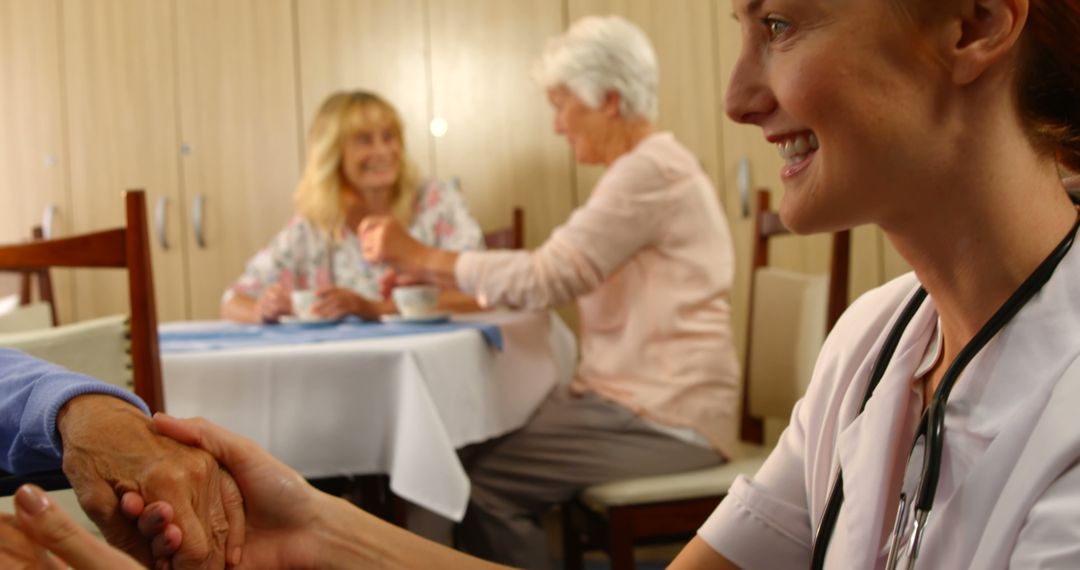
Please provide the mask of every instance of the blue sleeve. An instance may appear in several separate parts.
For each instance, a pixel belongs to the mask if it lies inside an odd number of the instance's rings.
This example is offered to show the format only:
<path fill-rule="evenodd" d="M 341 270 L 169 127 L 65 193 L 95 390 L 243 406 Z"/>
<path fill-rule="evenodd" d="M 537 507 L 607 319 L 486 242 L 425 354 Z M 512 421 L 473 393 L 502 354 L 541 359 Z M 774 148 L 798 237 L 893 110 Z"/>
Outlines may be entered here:
<path fill-rule="evenodd" d="M 0 348 L 0 469 L 17 474 L 55 469 L 61 466 L 61 441 L 55 425 L 58 412 L 70 400 L 77 396 L 91 393 L 113 395 L 130 403 L 148 414 L 148 408 L 137 396 L 123 389 L 40 360 L 15 350 Z"/>

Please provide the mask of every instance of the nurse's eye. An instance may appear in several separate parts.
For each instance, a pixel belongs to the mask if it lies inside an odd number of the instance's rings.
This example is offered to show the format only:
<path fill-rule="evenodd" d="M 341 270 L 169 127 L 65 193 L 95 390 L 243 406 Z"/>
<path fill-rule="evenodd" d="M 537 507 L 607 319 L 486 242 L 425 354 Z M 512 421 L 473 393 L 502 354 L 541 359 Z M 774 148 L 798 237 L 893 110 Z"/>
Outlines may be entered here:
<path fill-rule="evenodd" d="M 788 22 L 775 16 L 770 15 L 762 19 L 762 23 L 766 29 L 770 41 L 774 41 L 780 38 L 789 30 L 791 26 L 790 22 Z"/>

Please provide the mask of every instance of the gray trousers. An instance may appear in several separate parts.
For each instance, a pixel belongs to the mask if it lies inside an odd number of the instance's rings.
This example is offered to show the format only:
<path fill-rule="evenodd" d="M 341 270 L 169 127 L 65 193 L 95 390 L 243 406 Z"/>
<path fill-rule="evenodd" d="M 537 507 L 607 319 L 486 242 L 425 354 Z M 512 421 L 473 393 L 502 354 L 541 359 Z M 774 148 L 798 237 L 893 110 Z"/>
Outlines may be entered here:
<path fill-rule="evenodd" d="M 627 409 L 593 394 L 574 396 L 564 387 L 558 387 L 549 397 L 530 421 L 517 432 L 462 450 L 462 457 L 471 482 L 470 503 L 457 535 L 459 546 L 472 554 L 497 562 L 530 569 L 550 569 L 553 564 L 540 517 L 550 506 L 568 500 L 586 486 L 620 479 L 688 471 L 721 463 L 723 458 L 713 450 L 683 442 L 653 429 Z"/>

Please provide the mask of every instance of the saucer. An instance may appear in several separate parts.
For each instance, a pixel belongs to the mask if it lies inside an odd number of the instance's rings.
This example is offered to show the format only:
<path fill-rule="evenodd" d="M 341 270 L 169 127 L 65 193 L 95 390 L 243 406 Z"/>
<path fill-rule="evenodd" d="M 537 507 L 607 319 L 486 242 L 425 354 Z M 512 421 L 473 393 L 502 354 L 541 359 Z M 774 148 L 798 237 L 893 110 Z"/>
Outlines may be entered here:
<path fill-rule="evenodd" d="M 302 319 L 298 317 L 290 315 L 286 315 L 279 318 L 281 324 L 297 326 L 307 328 L 316 328 L 332 326 L 339 323 L 344 319 L 338 318 L 316 319 Z"/>
<path fill-rule="evenodd" d="M 451 313 L 447 312 L 435 313 L 411 317 L 406 317 L 399 314 L 389 314 L 381 316 L 380 320 L 384 323 L 436 324 L 450 321 Z"/>

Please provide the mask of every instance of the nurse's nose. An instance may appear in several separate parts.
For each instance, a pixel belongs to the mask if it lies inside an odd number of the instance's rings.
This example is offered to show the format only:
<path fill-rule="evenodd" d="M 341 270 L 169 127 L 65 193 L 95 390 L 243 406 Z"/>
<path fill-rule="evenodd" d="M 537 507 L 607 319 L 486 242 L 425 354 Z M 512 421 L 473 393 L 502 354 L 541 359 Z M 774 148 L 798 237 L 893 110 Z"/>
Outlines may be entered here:
<path fill-rule="evenodd" d="M 744 45 L 731 76 L 725 100 L 725 112 L 734 122 L 759 125 L 776 109 L 778 104 L 770 87 L 767 82 L 764 67 L 758 55 Z"/>

